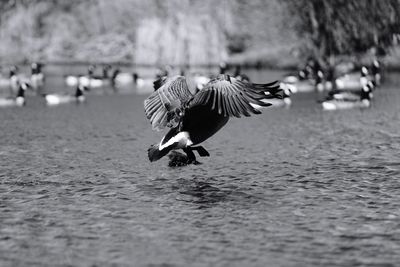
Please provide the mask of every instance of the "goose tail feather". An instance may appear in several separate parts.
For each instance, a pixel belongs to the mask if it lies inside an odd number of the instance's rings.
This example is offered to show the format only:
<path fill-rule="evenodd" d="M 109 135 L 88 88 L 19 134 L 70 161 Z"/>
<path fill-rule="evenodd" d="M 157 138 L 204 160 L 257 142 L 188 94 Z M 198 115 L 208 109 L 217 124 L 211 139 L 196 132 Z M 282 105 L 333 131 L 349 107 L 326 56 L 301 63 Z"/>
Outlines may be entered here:
<path fill-rule="evenodd" d="M 151 162 L 157 161 L 158 160 L 165 156 L 169 151 L 170 150 L 166 149 L 159 150 L 159 146 L 156 144 L 152 145 L 151 145 L 148 150 L 148 157 Z"/>

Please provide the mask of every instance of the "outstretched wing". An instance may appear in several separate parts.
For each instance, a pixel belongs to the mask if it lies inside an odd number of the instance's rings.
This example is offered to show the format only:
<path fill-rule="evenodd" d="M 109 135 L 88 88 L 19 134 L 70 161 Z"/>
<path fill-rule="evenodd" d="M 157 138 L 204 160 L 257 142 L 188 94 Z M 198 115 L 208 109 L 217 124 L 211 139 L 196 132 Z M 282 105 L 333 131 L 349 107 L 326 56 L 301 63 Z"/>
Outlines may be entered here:
<path fill-rule="evenodd" d="M 248 116 L 252 113 L 260 115 L 261 111 L 255 108 L 250 104 L 256 104 L 260 106 L 271 106 L 267 99 L 277 98 L 282 99 L 282 92 L 277 81 L 265 84 L 257 84 L 251 83 L 237 79 L 228 75 L 218 75 L 215 79 L 211 80 L 205 87 L 194 96 L 193 100 L 189 103 L 189 107 L 193 107 L 199 105 L 210 105 L 211 109 L 216 111 L 224 116 L 230 116 L 241 117 L 241 115 Z"/>
<path fill-rule="evenodd" d="M 181 76 L 175 76 L 173 77 L 163 77 L 153 83 L 155 91 L 144 101 L 144 106 L 146 117 L 150 120 L 153 129 L 160 130 L 166 127 L 177 127 L 181 117 L 181 112 L 185 105 L 193 96 L 189 90 L 185 77 Z"/>

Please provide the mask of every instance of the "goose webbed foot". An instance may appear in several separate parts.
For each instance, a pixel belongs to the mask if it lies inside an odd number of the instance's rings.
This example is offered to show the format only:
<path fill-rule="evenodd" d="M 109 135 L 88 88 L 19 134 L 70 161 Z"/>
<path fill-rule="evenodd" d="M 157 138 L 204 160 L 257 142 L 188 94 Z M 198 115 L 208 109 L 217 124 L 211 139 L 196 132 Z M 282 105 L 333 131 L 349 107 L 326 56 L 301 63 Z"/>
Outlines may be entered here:
<path fill-rule="evenodd" d="M 193 164 L 197 165 L 201 164 L 201 163 L 197 161 L 195 155 L 193 151 L 197 151 L 200 157 L 209 157 L 210 155 L 208 151 L 203 147 L 201 146 L 199 146 L 195 147 L 188 147 L 182 150 L 187 154 L 188 158 L 188 164 Z"/>
<path fill-rule="evenodd" d="M 196 150 L 198 153 L 200 157 L 209 157 L 210 155 L 208 151 L 203 147 L 202 146 L 198 146 L 196 147 L 191 147 L 192 150 Z"/>
<path fill-rule="evenodd" d="M 170 167 L 174 167 L 185 166 L 191 164 L 198 165 L 202 164 L 201 162 L 197 161 L 194 151 L 197 151 L 198 155 L 202 157 L 206 157 L 210 156 L 209 152 L 203 147 L 202 146 L 198 146 L 196 147 L 189 147 L 183 148 L 183 152 L 184 151 L 186 155 L 183 154 L 176 151 L 172 151 L 169 156 L 170 160 L 169 165 Z"/>
<path fill-rule="evenodd" d="M 187 164 L 193 164 L 197 165 L 200 164 L 196 159 L 194 152 L 193 154 L 193 149 L 190 147 L 186 147 L 188 148 L 184 148 L 183 150 L 187 155 Z"/>
<path fill-rule="evenodd" d="M 185 150 L 183 151 L 187 154 L 186 155 L 182 153 L 176 151 L 172 151 L 169 155 L 169 159 L 170 159 L 169 163 L 169 167 L 179 167 L 186 166 L 190 164 L 198 165 L 201 164 L 201 163 L 197 161 L 195 157 L 193 152 L 190 150 Z"/>
<path fill-rule="evenodd" d="M 168 166 L 171 167 L 180 167 L 188 165 L 188 159 L 187 155 L 184 154 L 177 151 L 173 151 L 168 155 L 170 160 Z"/>

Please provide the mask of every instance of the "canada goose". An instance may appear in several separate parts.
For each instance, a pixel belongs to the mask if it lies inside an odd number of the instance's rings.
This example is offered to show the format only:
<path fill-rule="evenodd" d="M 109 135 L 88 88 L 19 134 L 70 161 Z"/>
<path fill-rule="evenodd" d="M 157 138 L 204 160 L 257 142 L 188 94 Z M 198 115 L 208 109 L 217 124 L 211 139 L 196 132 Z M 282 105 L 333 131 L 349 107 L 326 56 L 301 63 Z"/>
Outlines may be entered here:
<path fill-rule="evenodd" d="M 373 77 L 374 81 L 376 85 L 376 86 L 380 86 L 382 77 L 381 76 L 381 67 L 380 62 L 376 59 L 372 61 L 374 62 L 373 63 L 371 67 L 371 73 Z"/>
<path fill-rule="evenodd" d="M 322 102 L 322 108 L 325 110 L 337 110 L 342 109 L 363 108 L 367 108 L 371 106 L 371 100 L 373 96 L 372 93 L 373 86 L 374 86 L 372 82 L 368 82 L 367 84 L 363 86 L 361 90 L 359 95 L 357 95 L 347 92 L 336 94 L 331 95 L 328 99 Z"/>
<path fill-rule="evenodd" d="M 33 89 L 38 90 L 42 89 L 44 85 L 45 78 L 43 73 L 41 69 L 42 67 L 42 65 L 38 63 L 32 63 L 31 66 L 31 77 L 30 82 Z"/>
<path fill-rule="evenodd" d="M 256 104 L 260 106 L 267 106 L 271 105 L 260 100 L 267 99 L 282 98 L 281 91 L 277 82 L 273 82 L 265 84 L 255 84 L 242 81 L 228 75 L 220 74 L 205 85 L 203 89 L 194 94 L 190 92 L 185 77 L 181 76 L 167 77 L 163 77 L 153 83 L 155 90 L 144 102 L 144 106 L 146 117 L 150 120 L 153 129 L 160 130 L 166 127 L 171 128 L 168 133 L 164 136 L 159 144 L 152 145 L 148 150 L 148 156 L 150 161 L 156 161 L 168 154 L 170 150 L 182 149 L 187 154 L 189 163 L 197 163 L 196 158 L 193 151 L 197 151 L 200 156 L 209 156 L 208 151 L 201 146 L 195 146 L 206 140 L 220 130 L 228 121 L 230 117 L 250 116 L 252 114 L 261 114 L 260 110 L 250 104 Z"/>
<path fill-rule="evenodd" d="M 19 87 L 18 92 L 15 98 L 0 98 L 0 107 L 11 107 L 16 106 L 20 107 L 25 105 L 26 104 L 25 95 L 25 91 L 29 88 L 29 84 L 25 83 L 26 82 L 21 82 L 20 84 L 19 82 Z"/>
<path fill-rule="evenodd" d="M 88 88 L 96 88 L 104 86 L 107 82 L 107 81 L 111 80 L 108 75 L 109 66 L 107 65 L 103 66 L 103 75 L 101 76 L 95 76 L 94 74 L 95 66 L 91 64 L 88 68 L 88 74 L 86 75 L 67 75 L 65 78 L 65 82 L 67 86 L 74 87 L 80 85 L 82 85 Z"/>
<path fill-rule="evenodd" d="M 85 94 L 84 96 L 84 91 L 88 88 L 80 84 L 77 87 L 74 95 L 51 94 L 43 94 L 43 96 L 45 100 L 47 105 L 52 106 L 69 103 L 74 102 L 78 103 L 82 103 L 86 101 Z"/>
<path fill-rule="evenodd" d="M 361 71 L 347 73 L 337 78 L 335 81 L 336 88 L 340 90 L 350 90 L 359 91 L 359 88 L 365 86 L 368 82 L 368 81 L 372 80 L 367 67 L 366 66 L 362 66 L 360 70 Z"/>

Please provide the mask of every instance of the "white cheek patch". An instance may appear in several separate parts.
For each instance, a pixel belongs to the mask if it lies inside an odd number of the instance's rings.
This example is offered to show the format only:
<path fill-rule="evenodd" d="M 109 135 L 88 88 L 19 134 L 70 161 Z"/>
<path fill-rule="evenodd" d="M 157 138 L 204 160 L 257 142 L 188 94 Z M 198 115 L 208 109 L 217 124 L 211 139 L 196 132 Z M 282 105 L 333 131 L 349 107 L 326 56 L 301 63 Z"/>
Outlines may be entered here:
<path fill-rule="evenodd" d="M 177 149 L 178 148 L 183 148 L 192 145 L 193 143 L 190 139 L 189 133 L 187 132 L 179 132 L 178 134 L 174 136 L 170 139 L 164 144 L 162 144 L 162 143 L 164 139 L 160 142 L 159 149 L 160 151 L 174 144 L 174 143 L 178 143 Z"/>

